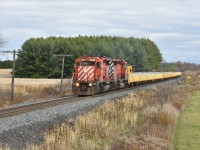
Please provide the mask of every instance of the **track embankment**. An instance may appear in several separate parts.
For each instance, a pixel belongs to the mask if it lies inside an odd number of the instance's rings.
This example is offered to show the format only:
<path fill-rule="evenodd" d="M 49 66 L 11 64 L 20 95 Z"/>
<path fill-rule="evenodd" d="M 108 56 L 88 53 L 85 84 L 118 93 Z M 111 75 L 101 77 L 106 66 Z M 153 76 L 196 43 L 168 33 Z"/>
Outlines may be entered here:
<path fill-rule="evenodd" d="M 29 112 L 20 114 L 15 116 L 3 118 L 0 119 L 0 144 L 5 145 L 10 145 L 14 149 L 20 149 L 28 144 L 32 143 L 37 144 L 43 142 L 43 132 L 50 129 L 56 124 L 60 124 L 66 122 L 70 119 L 76 116 L 89 111 L 95 108 L 103 103 L 108 100 L 115 100 L 121 97 L 128 95 L 128 93 L 143 89 L 147 89 L 151 88 L 155 85 L 162 84 L 176 84 L 182 79 L 180 78 L 176 79 L 170 80 L 159 83 L 156 83 L 148 85 L 143 85 L 142 87 L 138 87 L 116 91 L 88 97 L 79 97 L 80 99 L 75 101 L 71 101 L 70 103 L 65 102 L 60 104 L 56 106 L 47 107 L 43 109 L 37 109 L 34 111 Z M 72 100 L 72 97 L 67 100 Z"/>

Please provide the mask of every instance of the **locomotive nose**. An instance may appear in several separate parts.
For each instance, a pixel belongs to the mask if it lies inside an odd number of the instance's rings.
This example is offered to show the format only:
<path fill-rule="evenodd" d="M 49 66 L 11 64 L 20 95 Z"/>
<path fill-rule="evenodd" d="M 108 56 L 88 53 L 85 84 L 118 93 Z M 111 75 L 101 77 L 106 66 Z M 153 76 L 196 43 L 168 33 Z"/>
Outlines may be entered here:
<path fill-rule="evenodd" d="M 78 70 L 78 80 L 81 81 L 90 81 L 94 80 L 94 75 L 95 67 L 91 66 L 80 66 Z"/>

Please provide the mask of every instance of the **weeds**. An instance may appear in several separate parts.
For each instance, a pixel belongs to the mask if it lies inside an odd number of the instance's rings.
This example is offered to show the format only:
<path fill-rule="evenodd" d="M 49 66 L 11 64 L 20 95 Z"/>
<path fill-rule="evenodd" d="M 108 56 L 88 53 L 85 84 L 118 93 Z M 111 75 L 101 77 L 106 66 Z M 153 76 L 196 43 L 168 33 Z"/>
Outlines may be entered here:
<path fill-rule="evenodd" d="M 138 111 L 143 105 L 140 99 L 135 98 L 133 94 L 130 94 L 129 96 L 121 100 L 116 102 L 112 101 L 106 103 L 100 107 L 85 115 L 77 117 L 74 121 L 72 121 L 68 124 L 63 124 L 62 126 L 54 127 L 49 133 L 45 133 L 45 140 L 44 144 L 39 147 L 42 149 L 78 149 L 76 150 L 83 149 L 87 150 L 89 149 L 93 150 L 94 149 L 109 149 L 111 145 L 117 141 L 119 137 L 128 136 L 132 135 L 135 129 L 138 116 Z M 30 149 L 34 149 L 33 147 Z"/>
<path fill-rule="evenodd" d="M 10 101 L 11 93 L 11 87 L 10 82 L 11 84 L 11 79 L 9 78 L 0 78 L 1 85 L 0 86 L 0 107 L 3 107 L 8 105 L 13 104 L 19 103 L 27 101 L 32 101 L 48 99 L 57 97 L 64 94 L 70 94 L 71 92 L 71 87 L 70 80 L 65 80 L 63 85 L 63 93 L 60 93 L 60 80 L 56 79 L 16 79 L 14 91 L 14 100 L 12 101 Z"/>
<path fill-rule="evenodd" d="M 172 150 L 172 139 L 177 116 L 179 111 L 187 104 L 187 99 L 196 89 L 200 89 L 200 78 L 192 74 L 190 78 L 186 78 L 180 85 L 175 85 L 167 84 L 163 86 L 158 86 L 151 89 L 145 90 L 132 94 L 120 100 L 108 102 L 104 104 L 100 107 L 84 115 L 80 116 L 73 120 L 71 120 L 67 123 L 60 126 L 54 126 L 48 133 L 44 133 L 44 137 L 45 139 L 42 145 L 32 145 L 27 148 L 31 150 L 46 149 L 57 149 L 80 150 L 78 149 L 87 150 L 101 149 L 118 150 L 156 150 Z M 193 79 L 196 84 L 195 85 Z"/>

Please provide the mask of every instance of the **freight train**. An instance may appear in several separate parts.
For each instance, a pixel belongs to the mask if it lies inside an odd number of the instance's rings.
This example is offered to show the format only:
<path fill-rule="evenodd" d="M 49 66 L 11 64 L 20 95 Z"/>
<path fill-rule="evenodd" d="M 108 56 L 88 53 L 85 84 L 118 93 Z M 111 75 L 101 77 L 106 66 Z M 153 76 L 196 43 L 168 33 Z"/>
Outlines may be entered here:
<path fill-rule="evenodd" d="M 84 56 L 77 58 L 75 61 L 72 78 L 72 90 L 75 95 L 93 95 L 104 92 L 128 87 L 142 84 L 152 82 L 163 80 L 167 79 L 174 78 L 181 76 L 181 72 L 147 72 L 133 73 L 133 71 L 132 66 L 127 65 L 127 62 L 123 60 L 117 58 L 99 57 L 82 57 Z"/>

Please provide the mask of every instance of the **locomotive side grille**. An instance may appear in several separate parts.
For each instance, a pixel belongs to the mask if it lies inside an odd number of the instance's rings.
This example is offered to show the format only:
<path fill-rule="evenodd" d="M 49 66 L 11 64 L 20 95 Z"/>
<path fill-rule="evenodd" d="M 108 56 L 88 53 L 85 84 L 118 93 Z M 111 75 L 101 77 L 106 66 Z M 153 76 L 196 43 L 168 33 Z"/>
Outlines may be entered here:
<path fill-rule="evenodd" d="M 96 69 L 92 66 L 80 66 L 78 69 L 78 79 L 79 81 L 83 81 L 92 80 L 94 76 L 94 69 Z"/>
<path fill-rule="evenodd" d="M 110 59 L 109 62 L 109 67 L 108 74 L 109 78 L 113 78 L 114 72 L 114 63 L 112 59 Z"/>

